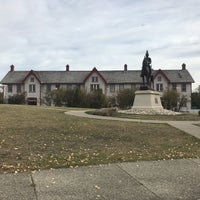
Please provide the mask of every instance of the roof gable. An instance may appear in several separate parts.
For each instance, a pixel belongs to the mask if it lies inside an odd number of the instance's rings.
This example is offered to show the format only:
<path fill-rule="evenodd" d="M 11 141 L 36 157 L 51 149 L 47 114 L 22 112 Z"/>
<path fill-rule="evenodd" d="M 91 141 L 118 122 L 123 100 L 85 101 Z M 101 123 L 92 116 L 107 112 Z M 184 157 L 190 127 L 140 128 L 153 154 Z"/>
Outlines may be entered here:
<path fill-rule="evenodd" d="M 101 74 L 96 68 L 95 66 L 92 71 L 86 76 L 83 82 L 85 83 L 88 79 L 93 73 L 97 73 L 101 78 L 104 82 L 104 83 L 108 83 L 107 82 L 103 76 Z"/>
<path fill-rule="evenodd" d="M 163 72 L 160 68 L 159 70 L 157 70 L 156 74 L 155 72 L 154 78 L 155 80 L 155 77 L 159 75 L 160 73 L 168 82 L 172 82 L 170 80 L 164 72 L 164 70 Z"/>
<path fill-rule="evenodd" d="M 39 82 L 40 84 L 41 82 L 41 80 L 40 79 L 32 69 L 25 77 L 22 81 L 24 83 L 29 76 L 33 75 Z"/>

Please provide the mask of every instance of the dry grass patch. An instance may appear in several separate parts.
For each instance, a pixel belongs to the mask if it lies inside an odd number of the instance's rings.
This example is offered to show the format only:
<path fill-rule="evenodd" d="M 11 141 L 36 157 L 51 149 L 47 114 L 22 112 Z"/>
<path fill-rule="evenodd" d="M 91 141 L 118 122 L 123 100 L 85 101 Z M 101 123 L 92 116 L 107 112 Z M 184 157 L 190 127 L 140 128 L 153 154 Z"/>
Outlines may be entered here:
<path fill-rule="evenodd" d="M 113 114 L 113 117 L 127 118 L 134 119 L 139 119 L 150 120 L 154 120 L 171 121 L 200 121 L 200 117 L 199 116 L 195 114 L 191 114 L 187 113 L 178 115 L 141 115 L 133 114 L 117 113 L 117 112 Z"/>
<path fill-rule="evenodd" d="M 15 172 L 19 172 L 33 170 L 66 167 L 73 167 L 83 165 L 99 164 L 117 162 L 144 160 L 150 160 L 184 158 L 196 158 L 200 157 L 200 141 L 197 139 L 165 124 L 153 124 L 126 122 L 100 120 L 83 118 L 65 115 L 66 107 L 64 110 L 55 108 L 48 109 L 40 107 L 0 105 L 1 118 L 0 121 L 0 173 Z"/>

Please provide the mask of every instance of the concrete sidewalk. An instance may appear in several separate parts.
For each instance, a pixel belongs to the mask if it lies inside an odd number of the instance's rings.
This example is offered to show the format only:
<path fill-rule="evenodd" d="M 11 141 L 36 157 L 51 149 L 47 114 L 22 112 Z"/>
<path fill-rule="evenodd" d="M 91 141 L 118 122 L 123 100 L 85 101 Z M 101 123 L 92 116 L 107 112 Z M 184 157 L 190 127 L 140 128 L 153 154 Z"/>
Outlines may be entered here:
<path fill-rule="evenodd" d="M 89 118 L 96 119 L 110 120 L 119 121 L 139 122 L 144 123 L 165 123 L 169 124 L 169 125 L 179 129 L 191 135 L 192 135 L 197 138 L 200 139 L 200 126 L 197 126 L 194 124 L 198 124 L 200 125 L 200 121 L 169 121 L 151 120 L 133 119 L 125 118 L 121 118 L 102 116 L 94 115 L 90 115 L 86 113 L 82 110 L 71 110 L 67 112 L 64 113 L 66 114 L 73 115 L 73 116 Z"/>
<path fill-rule="evenodd" d="M 93 200 L 97 199 L 106 200 L 157 200 L 161 199 L 166 200 L 175 200 L 179 199 L 184 200 L 200 200 L 200 159 L 184 159 L 182 160 L 158 161 L 148 161 L 128 163 L 123 163 L 97 166 L 81 167 L 74 169 L 63 169 L 39 171 L 29 174 L 23 173 L 15 175 L 11 174 L 4 175 L 0 175 L 0 199 L 3 200 Z"/>

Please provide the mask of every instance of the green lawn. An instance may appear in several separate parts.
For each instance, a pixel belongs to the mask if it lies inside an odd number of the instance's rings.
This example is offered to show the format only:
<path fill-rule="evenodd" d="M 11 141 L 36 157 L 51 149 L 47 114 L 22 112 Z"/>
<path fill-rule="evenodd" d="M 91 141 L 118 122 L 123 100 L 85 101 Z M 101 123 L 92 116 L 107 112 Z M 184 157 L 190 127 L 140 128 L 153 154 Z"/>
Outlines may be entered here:
<path fill-rule="evenodd" d="M 74 167 L 84 165 L 100 164 L 118 162 L 145 160 L 173 159 L 178 158 L 196 158 L 200 157 L 200 140 L 193 137 L 165 124 L 153 124 L 112 121 L 82 118 L 63 114 L 68 108 L 50 108 L 31 106 L 22 106 L 0 105 L 0 111 L 1 115 L 0 122 L 0 173 L 19 172 L 42 169 L 58 168 L 63 167 Z"/>

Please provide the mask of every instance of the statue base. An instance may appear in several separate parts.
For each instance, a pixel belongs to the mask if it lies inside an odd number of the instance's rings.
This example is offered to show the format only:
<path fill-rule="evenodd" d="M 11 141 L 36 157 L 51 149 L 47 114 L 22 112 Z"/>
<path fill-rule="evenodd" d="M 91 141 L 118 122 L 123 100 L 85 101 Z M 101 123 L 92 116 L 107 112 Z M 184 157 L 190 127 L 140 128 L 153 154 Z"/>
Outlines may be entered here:
<path fill-rule="evenodd" d="M 146 108 L 146 109 L 150 108 L 163 109 L 162 104 L 161 106 L 160 94 L 159 92 L 151 90 L 139 90 L 135 92 L 135 97 L 133 105 L 132 109 L 133 108 L 142 108 L 142 109 Z"/>
<path fill-rule="evenodd" d="M 151 90 L 139 90 L 135 92 L 135 97 L 133 105 L 131 109 L 123 111 L 117 111 L 119 112 L 129 114 L 135 114 L 152 115 L 175 115 L 180 114 L 175 112 L 163 109 L 162 104 L 161 106 L 160 94 L 159 92 Z"/>

